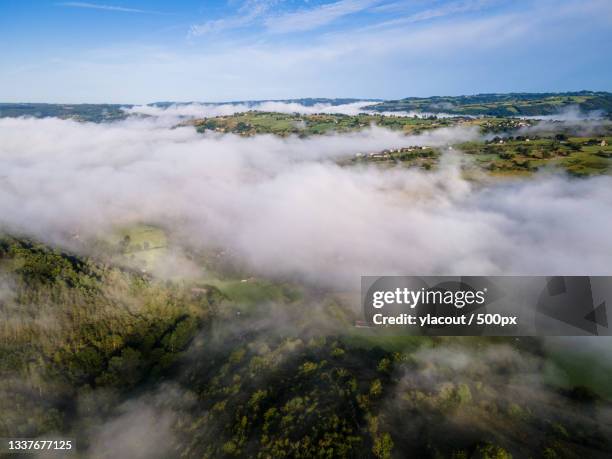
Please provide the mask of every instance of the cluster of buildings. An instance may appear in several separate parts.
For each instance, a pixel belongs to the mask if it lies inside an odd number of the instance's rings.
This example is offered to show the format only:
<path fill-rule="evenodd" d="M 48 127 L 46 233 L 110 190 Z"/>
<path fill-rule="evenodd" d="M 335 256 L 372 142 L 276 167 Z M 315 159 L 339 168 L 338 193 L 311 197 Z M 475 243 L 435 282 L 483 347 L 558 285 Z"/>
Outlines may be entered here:
<path fill-rule="evenodd" d="M 426 150 L 430 147 L 422 146 L 412 146 L 408 147 L 387 149 L 386 149 L 379 152 L 375 152 L 366 154 L 360 153 L 355 156 L 358 158 L 366 157 L 370 159 L 389 159 L 393 157 L 398 155 L 412 153 L 423 150 Z"/>

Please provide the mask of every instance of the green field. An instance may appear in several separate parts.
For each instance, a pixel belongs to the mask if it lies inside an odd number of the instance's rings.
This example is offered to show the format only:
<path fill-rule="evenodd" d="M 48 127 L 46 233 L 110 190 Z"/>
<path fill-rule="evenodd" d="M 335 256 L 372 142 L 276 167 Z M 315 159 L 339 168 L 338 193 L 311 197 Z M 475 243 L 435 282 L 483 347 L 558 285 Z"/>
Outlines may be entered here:
<path fill-rule="evenodd" d="M 251 136 L 259 134 L 272 134 L 280 136 L 296 135 L 302 137 L 334 133 L 341 133 L 357 131 L 375 125 L 395 130 L 400 130 L 406 133 L 417 133 L 423 130 L 454 125 L 460 120 L 442 119 L 423 119 L 419 118 L 361 114 L 354 116 L 335 114 L 326 114 L 306 115 L 251 111 L 228 116 L 221 116 L 201 119 L 185 122 L 186 125 L 194 125 L 199 132 L 213 131 L 223 133 L 232 133 L 244 136 Z"/>
<path fill-rule="evenodd" d="M 543 138 L 536 136 L 526 137 L 520 136 L 505 139 L 495 138 L 490 141 L 482 143 L 475 142 L 458 145 L 459 149 L 471 158 L 476 166 L 495 174 L 528 173 L 548 169 L 565 171 L 569 174 L 578 177 L 605 174 L 609 173 L 612 163 L 612 148 L 610 144 L 612 137 L 581 137 Z"/>
<path fill-rule="evenodd" d="M 159 265 L 168 252 L 168 240 L 165 232 L 160 228 L 144 224 L 118 229 L 103 241 L 109 245 L 112 253 L 114 253 L 113 262 L 122 263 L 144 271 L 150 271 Z"/>
<path fill-rule="evenodd" d="M 524 136 L 514 137 L 495 137 L 491 140 L 466 142 L 443 148 L 407 147 L 366 154 L 358 154 L 338 162 L 342 166 L 352 166 L 362 164 L 370 164 L 379 167 L 418 167 L 425 170 L 435 169 L 439 163 L 442 154 L 459 155 L 463 161 L 463 169 L 468 173 L 473 170 L 496 176 L 523 176 L 546 170 L 566 173 L 572 176 L 579 177 L 607 174 L 612 170 L 612 136 L 592 137 L 564 137 L 562 141 L 554 137 Z"/>

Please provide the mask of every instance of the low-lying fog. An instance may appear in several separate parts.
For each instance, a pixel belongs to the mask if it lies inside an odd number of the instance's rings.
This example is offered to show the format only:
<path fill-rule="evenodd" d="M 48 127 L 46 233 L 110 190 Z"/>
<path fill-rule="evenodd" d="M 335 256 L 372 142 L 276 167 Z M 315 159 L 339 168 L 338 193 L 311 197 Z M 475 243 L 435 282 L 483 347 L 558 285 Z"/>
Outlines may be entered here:
<path fill-rule="evenodd" d="M 357 133 L 284 139 L 267 135 L 245 138 L 233 135 L 199 134 L 191 127 L 170 129 L 156 118 L 127 120 L 109 124 L 94 124 L 52 119 L 21 119 L 0 119 L 0 223 L 5 230 L 23 232 L 44 240 L 69 244 L 71 234 L 77 233 L 82 237 L 96 236 L 117 225 L 141 222 L 164 226 L 197 247 L 222 246 L 235 254 L 259 274 L 297 278 L 344 288 L 357 285 L 362 274 L 609 274 L 612 242 L 608 232 L 612 226 L 612 177 L 576 180 L 550 175 L 486 186 L 475 185 L 461 178 L 455 153 L 448 153 L 437 172 L 403 169 L 382 170 L 372 167 L 340 167 L 333 162 L 336 158 L 385 148 L 412 145 L 440 145 L 477 138 L 476 129 L 445 128 L 410 137 L 376 127 Z"/>
<path fill-rule="evenodd" d="M 129 115 L 143 115 L 155 117 L 159 120 L 166 120 L 175 123 L 177 118 L 199 118 L 221 116 L 227 116 L 237 113 L 251 111 L 274 112 L 291 114 L 296 113 L 307 115 L 318 114 L 333 114 L 356 115 L 363 113 L 391 116 L 415 116 L 421 118 L 433 115 L 440 117 L 450 117 L 457 116 L 444 113 L 433 113 L 410 111 L 377 112 L 365 108 L 375 102 L 369 101 L 360 101 L 343 104 L 322 103 L 315 103 L 311 105 L 304 105 L 298 102 L 266 101 L 249 103 L 220 103 L 216 104 L 202 103 L 195 103 L 173 104 L 167 106 L 151 105 L 140 105 L 122 109 Z"/>

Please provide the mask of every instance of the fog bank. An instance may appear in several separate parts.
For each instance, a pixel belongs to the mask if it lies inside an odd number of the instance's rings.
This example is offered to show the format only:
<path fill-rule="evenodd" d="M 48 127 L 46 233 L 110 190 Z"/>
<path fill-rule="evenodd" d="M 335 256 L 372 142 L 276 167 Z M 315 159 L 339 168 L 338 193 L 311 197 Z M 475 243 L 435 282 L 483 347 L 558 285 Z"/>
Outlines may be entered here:
<path fill-rule="evenodd" d="M 543 175 L 531 179 L 480 186 L 462 179 L 456 154 L 448 153 L 438 171 L 430 172 L 404 168 L 340 167 L 333 161 L 346 156 L 400 146 L 417 145 L 441 146 L 478 137 L 477 131 L 463 128 L 444 128 L 413 137 L 375 127 L 354 134 L 282 138 L 266 135 L 247 138 L 233 135 L 199 134 L 191 127 L 168 129 L 153 120 L 129 120 L 108 124 L 93 124 L 51 119 L 4 119 L 0 121 L 0 224 L 5 231 L 24 233 L 50 242 L 71 245 L 75 234 L 82 240 L 98 236 L 118 225 L 141 223 L 160 225 L 181 238 L 188 245 L 198 248 L 223 247 L 260 275 L 287 277 L 343 288 L 358 286 L 360 275 L 400 274 L 404 275 L 587 274 L 610 274 L 612 212 L 611 177 L 602 177 L 579 180 Z"/>

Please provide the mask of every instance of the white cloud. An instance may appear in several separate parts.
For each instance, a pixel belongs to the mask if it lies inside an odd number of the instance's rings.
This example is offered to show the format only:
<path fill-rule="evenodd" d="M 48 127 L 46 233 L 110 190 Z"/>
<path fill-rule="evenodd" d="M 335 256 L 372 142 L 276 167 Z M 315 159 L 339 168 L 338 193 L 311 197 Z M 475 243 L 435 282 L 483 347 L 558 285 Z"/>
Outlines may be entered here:
<path fill-rule="evenodd" d="M 247 0 L 239 10 L 237 15 L 231 16 L 190 26 L 189 36 L 197 36 L 249 26 L 260 20 L 262 21 L 268 31 L 275 33 L 285 33 L 311 30 L 328 24 L 345 16 L 363 11 L 382 0 L 342 0 L 317 6 L 312 8 L 285 13 L 266 15 L 278 2 L 277 0 Z"/>
<path fill-rule="evenodd" d="M 259 19 L 275 5 L 279 2 L 276 0 L 246 0 L 240 8 L 237 15 L 214 20 L 210 20 L 200 24 L 196 24 L 191 26 L 189 31 L 189 35 L 195 37 L 211 33 L 215 33 L 249 26 L 254 22 Z"/>
<path fill-rule="evenodd" d="M 328 103 L 318 103 L 308 106 L 295 102 L 264 101 L 248 104 L 244 103 L 240 104 L 225 103 L 221 104 L 192 103 L 188 104 L 174 104 L 167 107 L 162 107 L 151 105 L 143 105 L 126 108 L 125 111 L 130 114 L 140 114 L 154 116 L 163 119 L 168 119 L 170 123 L 175 122 L 177 117 L 182 118 L 198 118 L 230 115 L 251 110 L 268 112 L 309 114 L 330 113 L 353 115 L 363 112 L 362 107 L 373 103 L 366 101 L 335 105 Z"/>
<path fill-rule="evenodd" d="M 480 92 L 558 90 L 572 88 L 568 82 L 577 65 L 598 70 L 584 73 L 585 87 L 604 88 L 605 62 L 594 50 L 595 30 L 601 32 L 609 6 L 591 1 L 587 15 L 573 9 L 532 8 L 528 14 L 502 13 L 462 17 L 455 20 L 367 30 L 346 30 L 312 36 L 308 41 L 278 40 L 272 35 L 254 40 L 252 34 L 236 34 L 231 38 L 192 43 L 189 47 L 119 45 L 78 53 L 71 50 L 35 61 L 24 54 L 16 65 L 10 65 L 7 57 L 0 56 L 0 65 L 10 70 L 0 73 L 0 101 L 149 103 L 158 100 L 185 101 L 200 100 L 211 101 L 313 97 L 350 97 L 397 98 L 411 95 L 454 94 Z M 583 51 L 570 61 L 558 59 L 558 53 L 564 46 L 579 42 L 584 43 Z M 519 77 L 528 70 L 530 77 L 527 81 Z M 565 24 L 572 21 L 577 25 L 568 29 Z"/>
<path fill-rule="evenodd" d="M 123 109 L 129 115 L 145 115 L 155 117 L 161 122 L 171 126 L 176 124 L 177 118 L 201 118 L 219 116 L 225 116 L 248 111 L 274 112 L 281 113 L 317 114 L 322 113 L 334 114 L 357 115 L 361 113 L 368 113 L 389 116 L 407 116 L 426 117 L 432 115 L 439 117 L 451 117 L 456 116 L 442 113 L 410 112 L 401 111 L 395 112 L 379 112 L 365 109 L 364 107 L 372 105 L 373 101 L 358 101 L 345 104 L 317 103 L 307 106 L 297 102 L 285 101 L 264 101 L 249 103 L 225 103 L 217 104 L 201 103 L 173 104 L 168 106 L 146 105 L 139 105 Z"/>
<path fill-rule="evenodd" d="M 333 159 L 397 146 L 438 145 L 475 138 L 476 130 L 444 129 L 413 137 L 375 127 L 358 133 L 306 138 L 262 136 L 247 138 L 232 135 L 198 134 L 191 128 L 166 129 L 154 120 L 132 120 L 104 125 L 84 124 L 54 119 L 4 119 L 0 121 L 0 223 L 10 231 L 23 231 L 48 241 L 70 243 L 72 233 L 79 232 L 82 242 L 117 225 L 141 222 L 162 225 L 191 247 L 201 248 L 222 246 L 255 273 L 342 287 L 355 287 L 361 275 L 510 274 L 610 274 L 609 255 L 612 243 L 607 233 L 612 223 L 611 177 L 574 180 L 551 176 L 481 187 L 462 179 L 454 160 L 432 174 L 404 168 L 388 169 L 337 166 Z"/>
<path fill-rule="evenodd" d="M 166 48 L 136 47 L 132 46 L 93 50 L 82 56 L 70 54 L 50 65 L 41 80 L 41 72 L 22 72 L 0 75 L 0 88 L 13 88 L 12 93 L 4 95 L 4 100 L 39 101 L 146 103 L 158 100 L 196 100 L 217 101 L 243 99 L 274 99 L 316 96 L 345 97 L 397 97 L 414 93 L 414 75 L 429 70 L 428 82 L 446 75 L 434 70 L 456 60 L 459 52 L 468 47 L 473 55 L 489 49 L 497 53 L 508 41 L 529 32 L 531 22 L 511 17 L 500 17 L 462 22 L 458 24 L 442 24 L 426 29 L 331 34 L 303 45 L 278 42 L 244 42 L 220 43 L 212 48 L 183 51 Z M 404 65 L 413 61 L 415 65 L 407 75 L 398 65 Z M 21 94 L 15 92 L 15 87 L 28 91 Z"/>
<path fill-rule="evenodd" d="M 491 5 L 496 0 L 468 0 L 466 1 L 461 1 L 448 3 L 440 7 L 424 10 L 405 16 L 371 25 L 370 28 L 378 28 L 391 27 L 425 21 L 465 13 L 479 11 Z"/>
<path fill-rule="evenodd" d="M 464 94 L 479 92 L 608 89 L 607 63 L 599 50 L 608 33 L 612 10 L 609 2 L 594 0 L 569 2 L 550 1 L 525 4 L 521 11 L 518 6 L 487 10 L 484 14 L 451 16 L 445 21 L 428 21 L 391 25 L 374 30 L 365 28 L 367 21 L 359 21 L 360 28 L 334 28 L 333 32 L 279 40 L 277 35 L 263 31 L 258 27 L 229 34 L 218 34 L 208 40 L 187 40 L 187 44 L 141 45 L 131 42 L 78 50 L 55 48 L 53 54 L 32 52 L 0 54 L 0 67 L 7 69 L 0 73 L 0 100 L 11 102 L 98 102 L 147 103 L 159 100 L 185 101 L 200 100 L 210 101 L 312 97 L 352 97 L 397 98 L 413 95 Z M 571 60 L 560 59 L 564 49 L 579 49 Z M 260 25 L 269 11 L 253 21 Z"/>
<path fill-rule="evenodd" d="M 88 419 L 86 435 L 88 439 L 87 456 L 93 459 L 129 458 L 136 459 L 161 459 L 175 456 L 179 439 L 174 431 L 177 421 L 186 417 L 194 400 L 194 395 L 174 384 L 167 383 L 129 399 L 115 408 L 113 416 L 107 419 Z M 79 400 L 79 409 L 85 412 L 83 418 L 89 414 L 86 410 L 97 412 L 97 405 L 104 396 L 104 390 L 92 391 L 81 396 Z"/>
<path fill-rule="evenodd" d="M 155 14 L 160 14 L 160 12 L 148 10 L 109 5 L 84 2 L 63 2 L 56 4 L 59 6 L 88 9 L 92 9 L 109 11 L 120 12 L 134 13 Z"/>
<path fill-rule="evenodd" d="M 313 8 L 285 14 L 270 17 L 265 20 L 265 24 L 269 31 L 276 33 L 284 33 L 305 31 L 315 29 L 328 24 L 342 17 L 360 12 L 380 2 L 380 0 L 339 0 L 337 2 L 326 4 Z"/>

